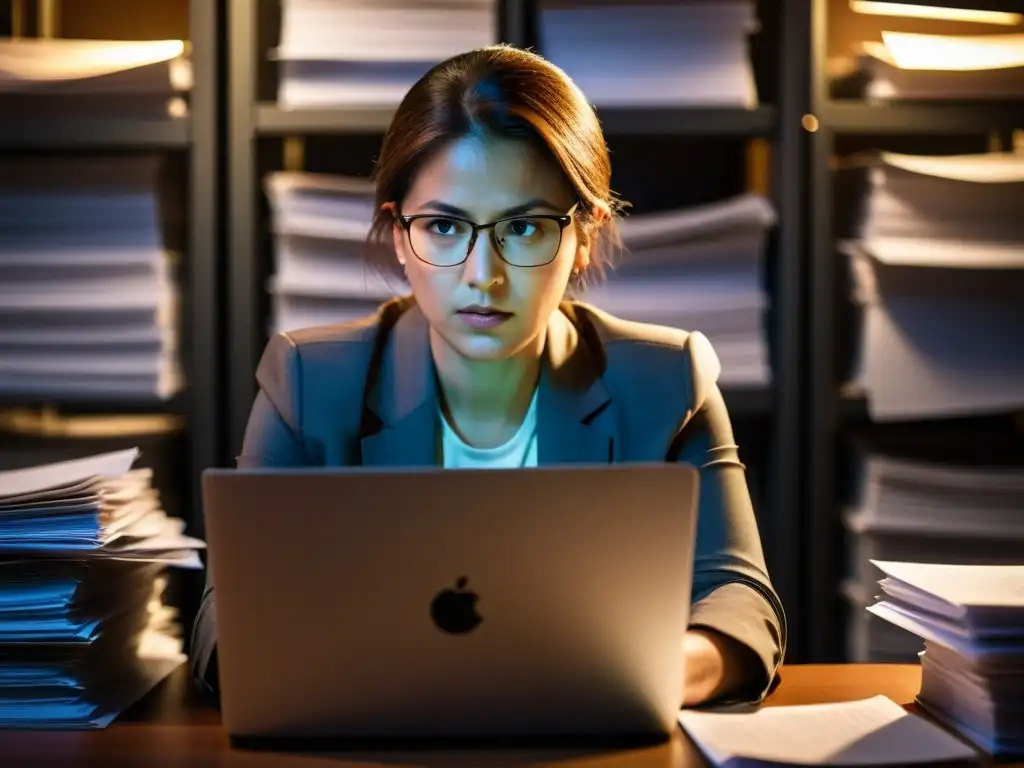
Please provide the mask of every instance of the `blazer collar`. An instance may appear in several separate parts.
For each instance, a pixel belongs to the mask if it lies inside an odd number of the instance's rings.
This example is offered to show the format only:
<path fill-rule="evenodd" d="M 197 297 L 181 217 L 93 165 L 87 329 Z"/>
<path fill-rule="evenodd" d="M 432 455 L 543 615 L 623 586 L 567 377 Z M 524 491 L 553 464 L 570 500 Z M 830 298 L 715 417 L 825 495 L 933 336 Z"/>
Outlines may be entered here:
<path fill-rule="evenodd" d="M 569 317 L 573 311 L 572 306 L 564 303 L 549 321 L 539 383 L 538 410 L 538 460 L 541 465 L 560 463 L 607 463 L 612 460 L 615 448 L 611 416 L 608 412 L 611 398 L 602 376 L 604 362 L 597 344 L 587 343 Z M 435 369 L 430 349 L 428 321 L 413 301 L 395 323 L 384 346 L 379 369 L 367 392 L 366 406 L 380 420 L 380 429 L 362 438 L 363 463 L 368 465 L 403 466 L 425 466 L 437 464 L 440 420 Z"/>

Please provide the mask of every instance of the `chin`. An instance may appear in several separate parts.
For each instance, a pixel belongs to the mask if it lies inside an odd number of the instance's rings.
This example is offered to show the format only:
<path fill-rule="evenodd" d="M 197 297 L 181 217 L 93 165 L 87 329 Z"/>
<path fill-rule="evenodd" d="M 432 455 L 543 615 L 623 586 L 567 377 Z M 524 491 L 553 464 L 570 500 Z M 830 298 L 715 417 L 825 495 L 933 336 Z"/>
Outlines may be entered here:
<path fill-rule="evenodd" d="M 466 327 L 457 318 L 453 323 L 446 322 L 439 328 L 441 337 L 450 349 L 466 360 L 495 362 L 509 359 L 516 356 L 529 346 L 531 337 L 528 330 L 524 328 L 515 320 L 493 331 L 475 331 Z"/>
<path fill-rule="evenodd" d="M 505 340 L 492 335 L 481 334 L 468 337 L 464 336 L 460 338 L 452 345 L 461 356 L 467 359 L 482 361 L 497 361 L 507 359 L 513 356 L 516 346 L 509 343 Z"/>

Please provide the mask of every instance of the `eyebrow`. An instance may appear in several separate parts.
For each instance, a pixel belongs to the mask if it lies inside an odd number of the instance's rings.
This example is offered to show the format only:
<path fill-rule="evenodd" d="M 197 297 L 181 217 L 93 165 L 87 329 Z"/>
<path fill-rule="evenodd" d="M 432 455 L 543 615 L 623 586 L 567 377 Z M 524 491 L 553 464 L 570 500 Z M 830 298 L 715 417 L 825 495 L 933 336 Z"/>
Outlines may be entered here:
<path fill-rule="evenodd" d="M 554 211 L 560 211 L 559 207 L 541 198 L 535 198 L 524 203 L 502 211 L 497 218 L 502 218 L 527 213 L 539 208 L 544 208 Z M 470 214 L 463 209 L 437 200 L 429 200 L 420 207 L 467 219 L 471 218 Z"/>

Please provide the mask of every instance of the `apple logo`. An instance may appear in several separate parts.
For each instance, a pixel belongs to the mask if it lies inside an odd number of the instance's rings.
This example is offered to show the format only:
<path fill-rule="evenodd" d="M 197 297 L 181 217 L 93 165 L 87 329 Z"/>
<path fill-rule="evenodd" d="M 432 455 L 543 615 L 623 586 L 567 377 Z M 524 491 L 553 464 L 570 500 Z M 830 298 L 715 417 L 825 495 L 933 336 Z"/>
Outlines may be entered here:
<path fill-rule="evenodd" d="M 431 604 L 431 616 L 436 626 L 444 632 L 451 634 L 466 634 L 475 629 L 483 620 L 477 611 L 476 606 L 479 596 L 467 588 L 468 580 L 464 575 L 457 580 L 455 588 L 447 588 L 438 593 Z"/>

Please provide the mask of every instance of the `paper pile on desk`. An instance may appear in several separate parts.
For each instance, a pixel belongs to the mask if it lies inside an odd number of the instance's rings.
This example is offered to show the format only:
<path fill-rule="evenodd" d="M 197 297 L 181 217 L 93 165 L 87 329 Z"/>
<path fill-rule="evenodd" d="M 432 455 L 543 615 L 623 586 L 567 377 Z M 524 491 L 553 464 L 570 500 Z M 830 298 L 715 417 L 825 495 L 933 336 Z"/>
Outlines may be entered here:
<path fill-rule="evenodd" d="M 922 638 L 926 642 L 922 660 L 922 686 L 917 700 L 925 709 L 989 753 L 996 755 L 1024 755 L 1024 552 L 1021 565 L 985 566 L 875 562 L 887 576 L 879 583 L 884 593 L 879 602 L 869 608 L 872 613 Z"/>
<path fill-rule="evenodd" d="M 953 429 L 946 425 L 899 425 L 899 438 L 886 441 L 876 428 L 873 438 L 860 445 L 855 499 L 844 514 L 849 568 L 842 590 L 852 609 L 848 656 L 855 661 L 894 662 L 916 661 L 922 646 L 919 638 L 863 610 L 873 602 L 879 576 L 874 560 L 971 565 L 1015 564 L 1024 561 L 1024 467 L 1018 462 L 1014 445 L 1020 438 L 1009 429 L 980 432 L 980 425 L 972 421 L 971 428 Z"/>
<path fill-rule="evenodd" d="M 139 452 L 134 449 L 25 469 L 0 472 L 0 728 L 102 728 L 186 660 L 175 612 L 162 604 L 163 572 L 166 566 L 202 568 L 197 552 L 205 543 L 184 535 L 182 522 L 167 516 L 150 484 L 149 470 L 131 470 Z"/>

